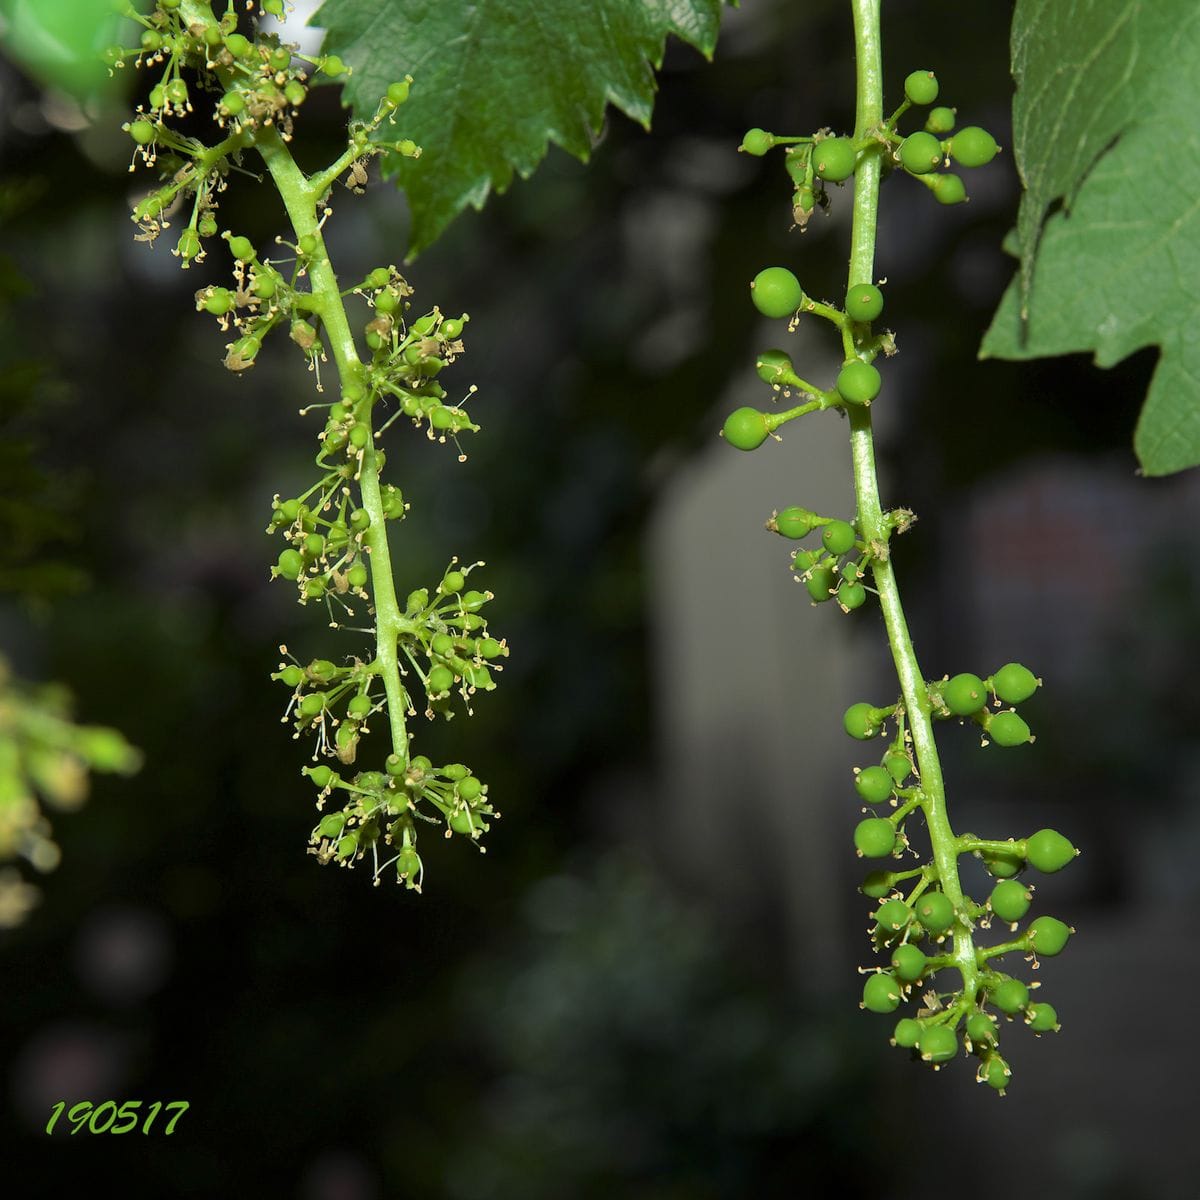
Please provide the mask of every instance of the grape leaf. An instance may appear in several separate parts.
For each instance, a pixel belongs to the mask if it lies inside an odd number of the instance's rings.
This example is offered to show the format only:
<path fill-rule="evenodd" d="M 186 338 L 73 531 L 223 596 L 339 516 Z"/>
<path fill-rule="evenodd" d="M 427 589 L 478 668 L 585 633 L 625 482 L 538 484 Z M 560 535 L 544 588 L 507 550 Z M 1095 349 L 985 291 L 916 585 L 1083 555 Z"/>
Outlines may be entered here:
<path fill-rule="evenodd" d="M 667 34 L 673 34 L 710 57 L 717 38 L 722 0 L 482 0 L 326 0 L 311 21 L 328 31 L 323 50 L 340 55 L 353 69 L 344 93 L 359 116 L 371 117 L 388 84 L 410 73 L 415 78 L 410 100 L 397 115 L 398 136 L 412 138 L 423 150 L 418 160 L 389 157 L 385 169 L 406 191 L 412 212 L 411 253 L 429 246 L 468 203 L 480 209 L 491 190 L 505 191 L 515 174 L 528 178 L 554 142 L 585 162 L 596 144 L 607 102 L 648 127 L 655 88 L 654 68 L 661 66 Z"/>
<path fill-rule="evenodd" d="M 1200 105 L 1200 7 L 1192 0 L 1018 0 L 1013 22 L 1014 153 L 1024 186 L 1014 245 L 1022 263 L 984 339 L 981 356 L 1023 358 L 1091 351 L 1098 366 L 1109 367 L 1141 348 L 1157 344 L 1162 350 L 1134 435 L 1134 448 L 1144 473 L 1162 476 L 1200 463 L 1200 136 L 1194 120 Z"/>

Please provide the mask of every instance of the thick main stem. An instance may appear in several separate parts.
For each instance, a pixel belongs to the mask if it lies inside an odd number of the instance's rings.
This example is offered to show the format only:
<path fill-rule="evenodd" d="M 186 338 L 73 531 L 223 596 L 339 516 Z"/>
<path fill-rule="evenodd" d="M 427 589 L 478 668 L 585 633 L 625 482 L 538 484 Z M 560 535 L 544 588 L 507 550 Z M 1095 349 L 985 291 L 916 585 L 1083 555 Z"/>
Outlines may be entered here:
<path fill-rule="evenodd" d="M 884 549 L 873 561 L 873 574 L 903 700 L 919 772 L 934 860 L 943 892 L 959 912 L 964 911 L 965 903 L 957 866 L 958 847 L 947 813 L 945 787 L 932 724 L 931 705 L 904 614 L 888 544 L 889 533 L 880 498 L 869 407 L 850 405 L 851 445 L 859 523 L 865 540 Z M 851 0 L 857 57 L 857 101 L 855 141 L 862 144 L 883 122 L 880 16 L 881 0 Z M 848 286 L 874 282 L 874 263 L 883 145 L 875 142 L 861 157 L 856 170 Z M 972 933 L 961 922 L 955 925 L 953 962 L 963 976 L 964 994 L 973 999 L 979 982 Z"/>
<path fill-rule="evenodd" d="M 316 208 L 327 187 L 320 179 L 314 187 L 298 167 L 280 134 L 272 127 L 259 132 L 255 145 L 264 161 L 281 196 L 298 241 L 306 237 L 313 239 L 314 250 L 308 257 L 312 312 L 321 317 L 343 389 L 353 382 L 362 384 L 364 372 L 321 232 Z M 408 699 L 401 680 L 398 658 L 398 640 L 404 622 L 395 591 L 379 477 L 379 455 L 370 441 L 363 452 L 358 478 L 363 504 L 371 523 L 362 537 L 369 556 L 375 616 L 376 648 L 375 665 L 385 685 L 394 754 L 407 761 L 408 739 L 405 721 Z"/>

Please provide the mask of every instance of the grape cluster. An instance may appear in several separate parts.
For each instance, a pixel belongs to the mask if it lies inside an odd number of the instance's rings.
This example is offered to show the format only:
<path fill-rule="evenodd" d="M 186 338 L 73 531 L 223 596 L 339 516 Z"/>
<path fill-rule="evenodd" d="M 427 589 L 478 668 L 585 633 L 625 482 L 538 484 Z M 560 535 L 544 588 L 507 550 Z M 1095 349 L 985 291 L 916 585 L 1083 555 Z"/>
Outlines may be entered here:
<path fill-rule="evenodd" d="M 228 336 L 224 366 L 241 375 L 253 368 L 267 335 L 284 329 L 324 392 L 320 367 L 334 358 L 338 398 L 307 407 L 325 412 L 316 457 L 317 479 L 298 496 L 274 499 L 268 531 L 285 540 L 270 574 L 295 585 L 300 604 L 321 603 L 336 627 L 363 607 L 373 622 L 374 653 L 344 660 L 284 661 L 273 676 L 293 691 L 284 719 L 316 739 L 315 761 L 328 756 L 339 764 L 307 767 L 323 815 L 309 842 L 319 861 L 352 865 L 370 852 L 376 883 L 381 876 L 380 847 L 390 846 L 398 881 L 419 890 L 424 868 L 416 849 L 416 819 L 431 821 L 476 843 L 496 815 L 483 784 L 461 763 L 438 767 L 412 751 L 405 718 L 451 716 L 456 698 L 470 713 L 471 697 L 492 689 L 508 645 L 490 635 L 482 612 L 493 593 L 468 587 L 468 577 L 481 563 L 461 567 L 454 558 L 435 586 L 413 589 L 401 605 L 392 579 L 387 525 L 404 519 L 409 507 L 399 487 L 380 478 L 388 458 L 380 439 L 392 423 L 406 417 L 432 441 L 453 444 L 464 459 L 459 438 L 480 428 L 438 380 L 462 352 L 467 314 L 450 317 L 437 308 L 412 316 L 411 287 L 394 266 L 379 266 L 346 290 L 336 281 L 322 235 L 332 187 L 340 178 L 352 192 L 362 191 L 370 158 L 389 152 L 415 158 L 421 151 L 411 140 L 380 136 L 409 96 L 411 77 L 388 85 L 370 122 L 350 121 L 345 149 L 327 169 L 303 174 L 287 149 L 309 87 L 319 77 L 337 79 L 349 71 L 337 56 L 307 57 L 272 33 L 242 21 L 231 2 L 219 18 L 210 0 L 161 0 L 147 17 L 128 12 L 144 26 L 139 47 L 109 51 L 114 67 L 129 61 L 163 72 L 126 128 L 135 144 L 135 158 L 158 170 L 164 182 L 133 209 L 142 240 L 155 241 L 179 214 L 184 225 L 173 250 L 185 267 L 204 258 L 210 245 L 224 243 L 232 260 L 232 286 L 207 285 L 195 294 L 196 309 L 212 315 Z M 243 234 L 220 228 L 216 207 L 231 170 L 252 149 L 261 157 L 292 221 L 292 237 L 275 239 L 280 251 L 267 254 Z M 376 719 L 391 739 L 383 770 L 351 770 Z M 179 119 L 202 110 L 210 115 L 211 144 L 178 129 Z M 359 339 L 352 331 L 347 304 L 362 306 Z M 261 0 L 260 10 L 282 18 L 282 0 Z M 331 797 L 343 807 L 323 812 Z"/>
<path fill-rule="evenodd" d="M 802 539 L 820 528 L 820 549 L 797 549 L 792 555 L 792 568 L 799 582 L 803 582 L 814 604 L 836 599 L 838 606 L 846 613 L 859 608 L 865 603 L 869 589 L 863 581 L 867 578 L 873 551 L 854 524 L 838 518 L 823 517 L 799 506 L 792 506 L 773 513 L 766 523 L 767 529 L 789 539 Z"/>

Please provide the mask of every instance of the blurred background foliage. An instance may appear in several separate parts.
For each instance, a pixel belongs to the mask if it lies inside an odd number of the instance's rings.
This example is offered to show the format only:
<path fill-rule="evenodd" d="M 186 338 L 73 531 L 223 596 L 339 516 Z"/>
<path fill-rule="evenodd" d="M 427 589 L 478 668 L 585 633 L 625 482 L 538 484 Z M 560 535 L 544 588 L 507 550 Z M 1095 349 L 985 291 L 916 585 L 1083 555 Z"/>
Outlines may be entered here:
<path fill-rule="evenodd" d="M 146 755 L 136 778 L 98 780 L 88 807 L 57 822 L 64 859 L 24 927 L 0 934 L 4 1176 L 22 1198 L 110 1182 L 128 1195 L 463 1198 L 783 1199 L 817 1188 L 845 1197 L 961 1194 L 963 1174 L 981 1200 L 1036 1177 L 1062 1197 L 1184 1197 L 1197 1150 L 1156 1082 L 1180 1055 L 1154 1049 L 1143 1013 L 1195 978 L 1178 938 L 1195 921 L 1200 824 L 1194 782 L 1197 583 L 1192 479 L 1134 482 L 1130 432 L 1153 356 L 1101 373 L 1084 361 L 976 365 L 977 343 L 1011 270 L 998 251 L 1019 195 L 1010 164 L 975 174 L 972 204 L 946 213 L 900 179 L 886 189 L 879 258 L 902 351 L 895 374 L 904 401 L 882 437 L 887 492 L 922 518 L 903 545 L 902 584 L 926 669 L 1045 655 L 1058 669 L 1037 714 L 1038 744 L 1018 760 L 948 750 L 950 771 L 973 782 L 959 798 L 959 827 L 1014 834 L 1059 819 L 1086 854 L 1057 897 L 1081 933 L 1053 970 L 1065 1032 L 1013 1055 L 1019 1074 L 1008 1099 L 982 1095 L 963 1062 L 934 1076 L 886 1045 L 888 1022 L 857 1010 L 867 902 L 855 894 L 851 790 L 820 797 L 840 832 L 818 853 L 839 862 L 840 891 L 808 900 L 799 920 L 775 901 L 788 881 L 740 856 L 739 814 L 768 799 L 736 742 L 722 835 L 683 855 L 673 770 L 659 735 L 675 684 L 658 656 L 647 526 L 681 477 L 701 465 L 762 340 L 745 282 L 765 263 L 801 259 L 804 284 L 833 296 L 844 273 L 844 229 L 836 218 L 788 233 L 789 191 L 778 165 L 734 153 L 746 127 L 850 126 L 854 78 L 844 4 L 749 1 L 729 18 L 714 64 L 672 47 L 651 134 L 615 118 L 588 168 L 554 151 L 537 176 L 457 223 L 409 272 L 417 305 L 473 314 L 452 383 L 480 385 L 468 463 L 398 427 L 392 452 L 413 510 L 398 535 L 403 588 L 430 580 L 449 554 L 486 559 L 496 627 L 514 647 L 498 691 L 423 740 L 474 764 L 503 810 L 484 855 L 428 836 L 423 897 L 316 864 L 303 850 L 313 818 L 303 749 L 279 721 L 287 696 L 268 680 L 282 642 L 314 654 L 349 650 L 268 579 L 270 498 L 306 480 L 317 424 L 295 414 L 314 394 L 294 352 L 270 342 L 245 378 L 222 371 L 223 336 L 192 311 L 194 290 L 223 278 L 218 260 L 182 273 L 166 248 L 134 244 L 124 111 L 68 95 L 0 62 L 0 169 L 6 273 L 22 283 L 4 310 L 0 359 L 29 382 L 24 421 L 43 492 L 10 464 L 5 481 L 31 504 L 4 511 L 8 547 L 53 512 L 72 582 L 42 602 L 0 604 L 0 648 L 25 677 L 67 683 L 82 719 L 118 726 Z M 1008 6 L 890 3 L 885 12 L 890 86 L 935 53 L 942 89 L 1006 142 Z M 345 278 L 404 256 L 403 198 L 381 185 L 337 199 L 330 251 Z M 173 1137 L 46 1137 L 41 1129 L 57 1100 L 190 1100 Z M 281 214 L 247 177 L 221 203 L 224 223 L 263 242 L 280 230 Z M 747 711 L 746 721 L 812 757 L 835 738 L 842 706 L 831 696 L 820 727 L 796 731 L 782 713 Z M 331 157 L 341 115 L 331 88 L 309 101 L 299 128 L 302 161 Z M 891 688 L 877 615 L 867 609 L 849 635 L 863 657 L 862 694 Z M 798 603 L 781 562 L 776 580 L 797 626 L 824 631 L 839 615 Z M 845 946 L 838 971 L 812 948 L 833 939 Z M 754 639 L 731 611 L 727 639 Z M 729 884 L 751 873 L 756 899 Z"/>

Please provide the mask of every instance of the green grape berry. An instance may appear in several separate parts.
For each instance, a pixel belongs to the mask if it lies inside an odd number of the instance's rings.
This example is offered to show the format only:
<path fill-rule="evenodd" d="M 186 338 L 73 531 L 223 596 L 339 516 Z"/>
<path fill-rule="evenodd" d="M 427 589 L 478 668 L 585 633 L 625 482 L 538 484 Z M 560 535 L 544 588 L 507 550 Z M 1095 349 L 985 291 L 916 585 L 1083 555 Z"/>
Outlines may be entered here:
<path fill-rule="evenodd" d="M 981 1010 L 976 1010 L 968 1016 L 965 1027 L 967 1035 L 974 1046 L 985 1046 L 995 1042 L 996 1022 L 990 1015 Z"/>
<path fill-rule="evenodd" d="M 880 899 L 887 895 L 892 889 L 893 883 L 891 871 L 872 871 L 867 874 L 862 883 L 859 890 L 866 896 L 873 899 Z"/>
<path fill-rule="evenodd" d="M 1006 976 L 990 990 L 989 995 L 992 1004 L 1001 1011 L 1011 1016 L 1025 1008 L 1029 1001 L 1029 989 L 1022 981 Z"/>
<path fill-rule="evenodd" d="M 816 527 L 817 519 L 815 514 L 808 510 L 797 506 L 791 506 L 777 513 L 774 518 L 774 524 L 776 532 L 789 539 L 799 539 L 804 537 Z"/>
<path fill-rule="evenodd" d="M 759 312 L 770 318 L 784 318 L 794 313 L 806 299 L 797 277 L 789 270 L 782 267 L 770 267 L 759 272 L 751 283 L 752 299 Z"/>
<path fill-rule="evenodd" d="M 466 582 L 466 578 L 462 571 L 454 570 L 448 570 L 444 575 L 440 589 L 444 593 L 458 593 L 462 591 Z"/>
<path fill-rule="evenodd" d="M 847 291 L 845 311 L 853 320 L 865 322 L 873 321 L 881 315 L 884 303 L 883 294 L 879 288 L 871 284 L 856 284 Z"/>
<path fill-rule="evenodd" d="M 1031 897 L 1025 885 L 1014 879 L 1007 879 L 997 883 L 993 889 L 988 902 L 991 909 L 1001 920 L 1011 923 L 1021 920 L 1030 907 Z"/>
<path fill-rule="evenodd" d="M 760 128 L 755 127 L 747 131 L 743 138 L 740 148 L 745 153 L 758 157 L 765 155 L 776 143 L 776 139 L 774 135 Z"/>
<path fill-rule="evenodd" d="M 370 715 L 374 705 L 369 695 L 357 694 L 347 703 L 347 712 L 349 716 L 360 720 Z"/>
<path fill-rule="evenodd" d="M 1005 747 L 1013 747 L 1033 740 L 1029 726 L 1015 711 L 1007 710 L 992 715 L 986 725 L 987 733 L 996 744 Z"/>
<path fill-rule="evenodd" d="M 394 82 L 387 87 L 386 98 L 388 104 L 393 107 L 398 107 L 406 103 L 409 97 L 412 79 L 410 77 L 400 81 Z"/>
<path fill-rule="evenodd" d="M 156 130 L 154 124 L 148 120 L 140 119 L 132 122 L 128 125 L 128 131 L 133 140 L 139 145 L 147 145 L 153 143 L 156 137 Z"/>
<path fill-rule="evenodd" d="M 838 586 L 836 598 L 840 606 L 847 611 L 853 611 L 861 607 L 866 602 L 867 596 L 866 588 L 860 583 L 845 581 Z"/>
<path fill-rule="evenodd" d="M 939 89 L 938 82 L 933 72 L 925 70 L 920 70 L 910 73 L 906 78 L 904 84 L 905 95 L 912 104 L 923 106 L 932 104 L 938 95 Z"/>
<path fill-rule="evenodd" d="M 785 386 L 795 379 L 793 361 L 783 350 L 772 349 L 759 353 L 756 362 L 756 372 L 763 381 L 774 386 Z"/>
<path fill-rule="evenodd" d="M 896 947 L 893 952 L 891 960 L 893 971 L 900 980 L 907 982 L 915 982 L 924 974 L 928 960 L 926 955 L 916 946 L 908 942 Z"/>
<path fill-rule="evenodd" d="M 824 180 L 835 183 L 844 181 L 854 172 L 856 161 L 856 154 L 853 142 L 849 138 L 841 137 L 823 138 L 813 146 L 812 161 L 815 173 Z"/>
<path fill-rule="evenodd" d="M 952 903 L 946 895 L 939 891 L 931 891 L 921 896 L 915 904 L 914 909 L 917 919 L 925 930 L 932 935 L 939 935 L 949 929 L 954 922 L 955 916 Z"/>
<path fill-rule="evenodd" d="M 871 858 L 883 858 L 892 854 L 896 841 L 896 832 L 891 822 L 884 818 L 866 818 L 857 825 L 854 834 L 854 843 L 861 856 Z"/>
<path fill-rule="evenodd" d="M 309 776 L 315 786 L 322 790 L 328 788 L 337 778 L 332 769 L 326 765 L 305 768 L 303 773 Z"/>
<path fill-rule="evenodd" d="M 996 879 L 1006 879 L 1015 876 L 1021 871 L 1025 864 L 1024 860 L 1015 853 L 1011 855 L 1005 854 L 983 853 L 981 857 L 986 870 Z"/>
<path fill-rule="evenodd" d="M 949 150 L 951 157 L 962 166 L 970 168 L 986 165 L 994 158 L 999 149 L 992 135 L 979 126 L 967 126 L 957 132 L 950 141 Z"/>
<path fill-rule="evenodd" d="M 253 246 L 249 239 L 243 236 L 237 235 L 229 238 L 229 249 L 234 258 L 242 262 L 250 262 L 256 257 Z"/>
<path fill-rule="evenodd" d="M 1008 704 L 1018 704 L 1032 697 L 1041 682 L 1029 669 L 1018 663 L 1012 662 L 1001 667 L 992 677 L 991 682 L 996 694 L 1001 701 Z"/>
<path fill-rule="evenodd" d="M 904 139 L 899 152 L 901 162 L 905 169 L 914 174 L 924 174 L 932 171 L 941 164 L 943 157 L 941 143 L 935 136 L 925 131 L 918 131 Z"/>
<path fill-rule="evenodd" d="M 305 673 L 302 668 L 296 665 L 288 665 L 271 677 L 285 683 L 287 687 L 295 688 L 305 681 Z"/>
<path fill-rule="evenodd" d="M 884 902 L 875 913 L 875 919 L 879 927 L 886 933 L 890 934 L 902 932 L 910 924 L 913 915 L 912 911 L 902 899 L 894 898 Z"/>
<path fill-rule="evenodd" d="M 1072 933 L 1071 928 L 1063 922 L 1052 916 L 1044 915 L 1034 920 L 1025 932 L 1030 948 L 1037 956 L 1051 957 L 1058 955 L 1065 947 Z"/>
<path fill-rule="evenodd" d="M 896 784 L 902 784 L 912 772 L 912 765 L 907 753 L 900 750 L 891 750 L 884 757 L 882 764 Z"/>
<path fill-rule="evenodd" d="M 902 1018 L 897 1024 L 893 1032 L 892 1039 L 897 1046 L 908 1049 L 916 1046 L 922 1030 L 920 1022 L 912 1018 Z"/>
<path fill-rule="evenodd" d="M 368 569 L 362 562 L 356 562 L 351 566 L 347 572 L 347 581 L 352 588 L 364 588 L 368 581 Z"/>
<path fill-rule="evenodd" d="M 869 976 L 864 986 L 862 1005 L 869 1010 L 882 1014 L 892 1013 L 899 1005 L 902 993 L 898 981 L 888 973 L 877 973 Z"/>
<path fill-rule="evenodd" d="M 1077 851 L 1068 839 L 1056 831 L 1047 828 L 1037 831 L 1026 840 L 1026 856 L 1029 863 L 1036 869 L 1044 873 L 1053 873 L 1063 868 L 1075 858 Z"/>
<path fill-rule="evenodd" d="M 843 723 L 845 731 L 852 737 L 861 740 L 867 740 L 877 735 L 882 725 L 877 709 L 865 702 L 859 702 L 849 707 L 844 714 Z"/>
<path fill-rule="evenodd" d="M 336 55 L 327 55 L 319 62 L 319 69 L 325 74 L 333 79 L 346 73 L 347 69 L 342 59 Z"/>
<path fill-rule="evenodd" d="M 277 574 L 291 580 L 297 580 L 304 567 L 304 559 L 299 551 L 289 548 L 281 552 L 277 560 L 276 569 Z"/>
<path fill-rule="evenodd" d="M 1001 1092 L 1005 1090 L 1011 1078 L 1011 1070 L 1005 1060 L 998 1055 L 993 1054 L 988 1057 L 986 1061 L 981 1067 L 981 1079 L 987 1083 L 992 1089 Z"/>
<path fill-rule="evenodd" d="M 918 1037 L 917 1048 L 923 1060 L 936 1065 L 954 1058 L 958 1050 L 958 1040 L 954 1030 L 946 1024 L 925 1026 Z"/>
<path fill-rule="evenodd" d="M 953 714 L 963 717 L 969 716 L 981 710 L 987 704 L 987 688 L 978 676 L 971 673 L 959 673 L 946 682 L 941 689 L 943 701 Z"/>
<path fill-rule="evenodd" d="M 942 173 L 935 176 L 932 181 L 931 189 L 937 202 L 944 205 L 952 205 L 962 203 L 967 200 L 965 185 L 958 175 L 951 173 Z"/>
<path fill-rule="evenodd" d="M 895 783 L 891 774 L 883 766 L 870 766 L 860 771 L 855 780 L 855 788 L 861 798 L 868 803 L 879 804 L 889 799 L 893 792 Z"/>
<path fill-rule="evenodd" d="M 840 520 L 832 520 L 825 525 L 822 531 L 822 543 L 830 554 L 841 556 L 854 548 L 857 537 L 854 527 L 850 523 Z"/>
<path fill-rule="evenodd" d="M 339 812 L 326 815 L 318 825 L 318 835 L 324 838 L 333 839 L 340 837 L 346 821 L 346 813 Z"/>
<path fill-rule="evenodd" d="M 944 135 L 953 130 L 956 120 L 956 110 L 948 107 L 939 106 L 931 109 L 926 119 L 925 130 L 933 135 Z"/>
<path fill-rule="evenodd" d="M 233 308 L 234 298 L 230 290 L 223 287 L 215 287 L 204 299 L 204 309 L 213 316 L 221 316 L 227 313 Z"/>
<path fill-rule="evenodd" d="M 830 600 L 839 586 L 837 574 L 831 567 L 818 567 L 811 570 L 805 582 L 805 587 L 814 603 L 822 603 Z"/>
<path fill-rule="evenodd" d="M 454 675 L 448 667 L 439 664 L 431 669 L 427 678 L 427 690 L 432 695 L 443 695 L 448 693 L 454 682 Z"/>
<path fill-rule="evenodd" d="M 1026 1021 L 1031 1030 L 1036 1033 L 1051 1032 L 1057 1032 L 1060 1027 L 1056 1011 L 1053 1006 L 1045 1002 L 1039 1002 L 1028 1005 L 1026 1012 Z"/>
<path fill-rule="evenodd" d="M 868 404 L 880 393 L 882 383 L 880 373 L 873 365 L 860 360 L 854 359 L 844 365 L 839 373 L 836 383 L 837 391 L 847 403 Z"/>
<path fill-rule="evenodd" d="M 760 411 L 749 407 L 740 407 L 730 414 L 724 423 L 723 434 L 728 443 L 739 450 L 748 451 L 755 449 L 765 441 L 768 435 L 766 415 Z"/>

